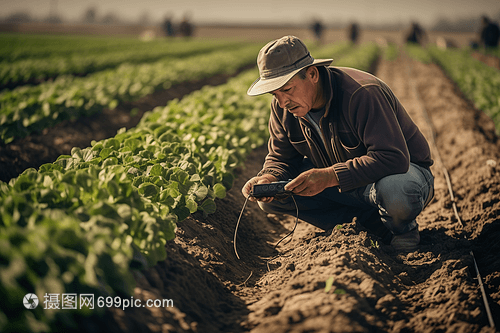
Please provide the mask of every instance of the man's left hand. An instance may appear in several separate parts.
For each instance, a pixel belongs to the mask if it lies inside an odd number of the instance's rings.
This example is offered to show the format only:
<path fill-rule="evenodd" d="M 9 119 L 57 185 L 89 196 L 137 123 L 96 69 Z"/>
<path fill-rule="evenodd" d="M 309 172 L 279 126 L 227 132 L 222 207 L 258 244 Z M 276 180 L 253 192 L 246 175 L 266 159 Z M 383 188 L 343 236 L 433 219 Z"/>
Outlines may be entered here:
<path fill-rule="evenodd" d="M 335 172 L 331 166 L 327 168 L 317 168 L 308 170 L 302 173 L 285 186 L 285 190 L 291 191 L 295 194 L 303 196 L 313 196 L 318 194 L 328 187 L 338 186 L 339 184 Z"/>

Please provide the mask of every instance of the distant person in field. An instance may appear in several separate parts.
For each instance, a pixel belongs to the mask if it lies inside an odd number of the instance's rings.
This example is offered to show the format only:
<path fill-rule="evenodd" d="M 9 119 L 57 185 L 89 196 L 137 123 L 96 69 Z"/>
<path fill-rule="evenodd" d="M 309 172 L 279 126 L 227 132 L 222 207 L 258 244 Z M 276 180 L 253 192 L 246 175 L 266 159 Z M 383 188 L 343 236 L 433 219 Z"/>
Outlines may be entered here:
<path fill-rule="evenodd" d="M 162 27 L 164 32 L 167 37 L 171 37 L 175 35 L 174 28 L 172 22 L 172 20 L 170 16 L 167 16 L 164 21 Z"/>
<path fill-rule="evenodd" d="M 500 36 L 500 31 L 499 27 L 496 23 L 491 21 L 487 16 L 482 16 L 481 20 L 480 41 L 480 46 L 487 48 L 494 48 L 498 47 Z"/>
<path fill-rule="evenodd" d="M 427 37 L 425 31 L 418 23 L 414 22 L 411 25 L 410 29 L 408 30 L 406 34 L 405 39 L 407 43 L 414 43 L 422 45 L 425 43 Z"/>
<path fill-rule="evenodd" d="M 180 35 L 184 37 L 191 37 L 193 33 L 193 27 L 189 20 L 187 16 L 184 16 L 184 17 L 180 24 L 179 29 Z"/>
<path fill-rule="evenodd" d="M 250 200 L 258 201 L 260 208 L 269 213 L 296 215 L 296 210 L 293 198 L 297 201 L 300 219 L 326 230 L 343 223 L 350 223 L 355 216 L 359 225 L 379 237 L 398 251 L 415 251 L 420 241 L 420 236 L 416 218 L 433 197 L 434 179 L 429 167 L 433 164 L 428 143 L 421 132 L 388 86 L 376 77 L 368 73 L 352 68 L 330 66 L 332 59 L 314 59 L 303 42 L 294 36 L 286 36 L 266 44 L 259 52 L 257 59 L 260 76 L 250 87 L 247 93 L 252 96 L 268 93 L 273 95 L 269 125 L 270 138 L 268 144 L 268 153 L 261 171 L 247 182 L 242 189 L 242 194 Z M 294 197 L 283 200 L 274 200 L 270 197 L 256 199 L 250 195 L 254 184 L 261 184 L 291 179 L 284 189 L 293 192 Z"/>
<path fill-rule="evenodd" d="M 315 37 L 317 43 L 320 44 L 322 43 L 323 34 L 324 30 L 324 26 L 323 25 L 319 20 L 315 20 L 311 26 L 311 30 L 312 30 Z"/>
<path fill-rule="evenodd" d="M 351 23 L 348 28 L 348 37 L 351 42 L 355 44 L 358 42 L 360 32 L 359 31 L 359 27 L 357 23 Z"/>

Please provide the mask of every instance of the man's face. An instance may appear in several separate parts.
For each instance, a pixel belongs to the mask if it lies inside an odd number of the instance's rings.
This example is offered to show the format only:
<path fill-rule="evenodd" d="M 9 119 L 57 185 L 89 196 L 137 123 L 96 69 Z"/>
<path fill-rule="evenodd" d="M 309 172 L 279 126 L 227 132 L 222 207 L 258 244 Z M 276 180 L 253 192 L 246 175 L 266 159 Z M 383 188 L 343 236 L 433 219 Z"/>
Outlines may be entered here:
<path fill-rule="evenodd" d="M 293 114 L 297 117 L 303 117 L 313 108 L 317 98 L 317 88 L 315 76 L 309 72 L 314 69 L 309 68 L 306 73 L 306 78 L 303 79 L 296 75 L 291 79 L 281 88 L 271 92 L 271 93 L 277 100 L 280 107 Z"/>

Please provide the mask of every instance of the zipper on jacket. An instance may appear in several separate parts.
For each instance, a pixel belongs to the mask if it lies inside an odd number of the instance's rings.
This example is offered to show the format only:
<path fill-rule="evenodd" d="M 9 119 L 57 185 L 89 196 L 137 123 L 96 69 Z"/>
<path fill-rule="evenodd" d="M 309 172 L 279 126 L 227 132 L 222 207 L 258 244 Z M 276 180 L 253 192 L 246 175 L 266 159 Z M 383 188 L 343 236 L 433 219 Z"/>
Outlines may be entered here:
<path fill-rule="evenodd" d="M 326 162 L 325 166 L 328 166 L 333 165 L 333 162 L 329 147 L 328 146 L 328 142 L 326 141 L 324 133 L 321 124 L 317 124 L 309 113 L 303 118 L 312 126 L 315 127 L 314 132 L 318 134 L 322 143 L 327 156 L 322 157 Z M 312 141 L 312 136 L 309 132 L 309 134 Z M 307 128 L 311 131 L 311 127 L 307 127 Z M 320 150 L 321 154 L 323 151 L 321 148 Z"/>
<path fill-rule="evenodd" d="M 329 128 L 332 136 L 331 137 L 331 143 L 336 160 L 336 164 L 337 163 L 343 162 L 338 151 L 335 138 L 336 134 L 333 129 L 332 123 L 329 123 Z"/>
<path fill-rule="evenodd" d="M 321 138 L 325 146 L 325 149 L 331 162 L 330 165 L 335 165 L 333 164 L 337 163 L 341 161 L 338 159 L 336 160 L 331 154 L 331 149 L 329 149 L 327 142 L 325 138 L 324 131 L 323 132 L 322 120 L 319 125 L 321 133 Z M 329 123 L 330 127 L 330 131 L 332 134 L 332 139 L 334 134 L 334 133 L 332 130 L 331 123 Z M 335 157 L 337 157 L 336 151 L 335 149 L 335 145 L 333 145 L 332 144 Z"/>
<path fill-rule="evenodd" d="M 307 125 L 306 128 L 306 133 L 309 139 L 309 141 L 313 143 L 324 167 L 328 167 L 329 166 L 328 162 L 323 153 L 321 149 L 315 141 L 313 140 L 311 130 Z M 325 148 L 326 150 L 326 147 Z"/>

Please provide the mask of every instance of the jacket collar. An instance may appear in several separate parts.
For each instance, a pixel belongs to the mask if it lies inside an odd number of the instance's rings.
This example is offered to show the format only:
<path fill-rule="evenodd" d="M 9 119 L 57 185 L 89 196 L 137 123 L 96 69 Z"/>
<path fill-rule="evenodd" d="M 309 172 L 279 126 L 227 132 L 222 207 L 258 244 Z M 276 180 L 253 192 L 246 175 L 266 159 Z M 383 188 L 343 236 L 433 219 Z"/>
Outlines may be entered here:
<path fill-rule="evenodd" d="M 334 93 L 334 80 L 332 76 L 331 72 L 328 67 L 318 67 L 323 87 L 323 92 L 328 94 L 326 101 L 324 117 L 327 117 L 329 113 L 331 104 L 332 104 Z"/>

